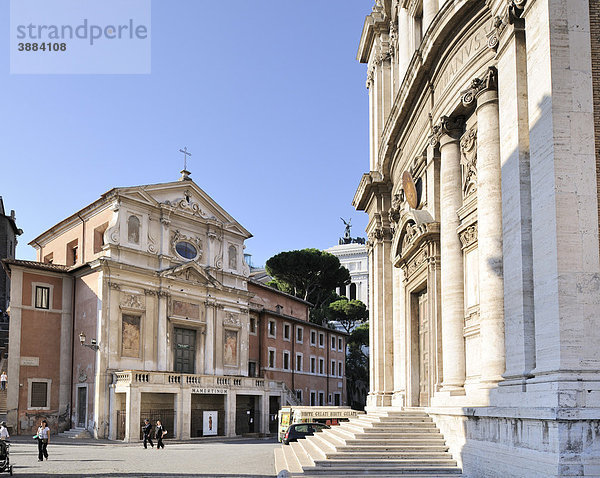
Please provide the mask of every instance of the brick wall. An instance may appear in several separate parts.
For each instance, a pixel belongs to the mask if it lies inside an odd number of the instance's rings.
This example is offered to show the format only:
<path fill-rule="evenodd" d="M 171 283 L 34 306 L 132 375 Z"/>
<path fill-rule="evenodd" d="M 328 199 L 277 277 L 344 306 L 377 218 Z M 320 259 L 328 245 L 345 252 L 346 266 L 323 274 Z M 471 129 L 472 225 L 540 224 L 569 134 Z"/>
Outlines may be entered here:
<path fill-rule="evenodd" d="M 597 193 L 599 205 L 600 205 L 600 2 L 597 0 L 589 0 L 591 36 L 592 68 L 593 84 L 594 106 L 595 145 L 596 157 Z M 599 223 L 600 225 L 600 206 L 598 209 Z"/>

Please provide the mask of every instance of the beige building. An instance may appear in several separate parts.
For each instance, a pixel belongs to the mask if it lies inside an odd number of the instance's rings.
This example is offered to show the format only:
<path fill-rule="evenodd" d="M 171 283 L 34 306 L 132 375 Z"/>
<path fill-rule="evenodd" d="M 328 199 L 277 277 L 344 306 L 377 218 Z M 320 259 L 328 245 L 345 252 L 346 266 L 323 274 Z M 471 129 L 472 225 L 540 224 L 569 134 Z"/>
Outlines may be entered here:
<path fill-rule="evenodd" d="M 55 431 L 76 427 L 88 429 L 97 437 L 137 441 L 143 418 L 162 419 L 171 435 L 180 439 L 211 434 L 230 436 L 250 432 L 268 432 L 269 415 L 296 398 L 283 382 L 248 376 L 249 348 L 249 268 L 243 260 L 244 241 L 251 235 L 188 177 L 185 170 L 181 181 L 113 189 L 31 241 L 37 252 L 38 262 L 9 261 L 4 264 L 11 277 L 12 285 L 8 375 L 21 386 L 8 388 L 8 422 L 21 433 L 29 433 L 41 417 L 49 418 Z"/>
<path fill-rule="evenodd" d="M 363 27 L 357 59 L 367 65 L 367 85 L 370 101 L 370 164 L 353 199 L 355 207 L 368 213 L 369 288 L 371 381 L 368 402 L 369 411 L 421 406 L 433 417 L 466 477 L 497 477 L 600 476 L 600 348 L 600 273 L 598 227 L 598 176 L 600 161 L 600 6 L 596 0 L 401 0 L 377 0 Z"/>

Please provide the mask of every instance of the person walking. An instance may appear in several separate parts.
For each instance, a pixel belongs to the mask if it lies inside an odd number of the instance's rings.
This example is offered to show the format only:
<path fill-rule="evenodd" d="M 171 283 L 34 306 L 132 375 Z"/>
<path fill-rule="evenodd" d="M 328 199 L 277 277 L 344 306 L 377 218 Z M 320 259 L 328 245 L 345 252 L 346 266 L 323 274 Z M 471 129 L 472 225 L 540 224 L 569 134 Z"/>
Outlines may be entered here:
<path fill-rule="evenodd" d="M 167 434 L 167 430 L 163 427 L 161 421 L 157 419 L 156 425 L 155 434 L 157 441 L 157 450 L 161 448 L 165 449 L 164 448 L 163 437 Z"/>
<path fill-rule="evenodd" d="M 6 427 L 6 423 L 7 422 L 3 421 L 1 422 L 0 423 L 0 440 L 7 440 L 10 438 L 8 430 Z"/>
<path fill-rule="evenodd" d="M 7 380 L 7 376 L 6 371 L 2 371 L 2 372 L 0 376 L 0 390 L 2 391 L 6 390 Z"/>
<path fill-rule="evenodd" d="M 37 435 L 38 445 L 38 461 L 43 461 L 44 457 L 47 461 L 48 457 L 47 446 L 49 442 L 50 434 L 50 430 L 45 419 L 43 419 L 38 429 Z"/>
<path fill-rule="evenodd" d="M 152 430 L 152 426 L 149 420 L 145 418 L 144 423 L 144 425 L 142 429 L 143 431 L 143 442 L 145 450 L 147 447 L 147 443 L 149 443 L 153 449 L 154 445 L 151 436 Z"/>

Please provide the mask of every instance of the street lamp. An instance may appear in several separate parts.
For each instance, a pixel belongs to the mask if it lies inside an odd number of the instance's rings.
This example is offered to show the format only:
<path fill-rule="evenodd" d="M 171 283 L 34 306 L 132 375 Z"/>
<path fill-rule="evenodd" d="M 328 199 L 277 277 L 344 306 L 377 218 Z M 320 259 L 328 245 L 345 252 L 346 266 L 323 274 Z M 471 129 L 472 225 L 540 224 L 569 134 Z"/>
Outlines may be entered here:
<path fill-rule="evenodd" d="M 79 337 L 81 345 L 90 348 L 95 351 L 99 351 L 99 347 L 95 339 L 91 339 L 91 344 L 87 344 L 85 343 L 86 339 L 86 336 L 82 331 L 79 335 Z"/>

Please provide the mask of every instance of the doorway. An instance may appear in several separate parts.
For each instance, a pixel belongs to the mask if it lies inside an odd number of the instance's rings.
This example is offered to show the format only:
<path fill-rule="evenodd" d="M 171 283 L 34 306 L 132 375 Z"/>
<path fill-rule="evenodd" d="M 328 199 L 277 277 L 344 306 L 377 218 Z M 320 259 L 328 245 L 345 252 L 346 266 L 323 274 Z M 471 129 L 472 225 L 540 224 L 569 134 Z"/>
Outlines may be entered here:
<path fill-rule="evenodd" d="M 77 427 L 85 428 L 87 419 L 87 387 L 82 386 L 77 388 Z"/>
<path fill-rule="evenodd" d="M 429 406 L 430 398 L 430 372 L 431 368 L 430 351 L 430 323 L 428 311 L 428 306 L 427 291 L 426 289 L 417 295 L 416 301 L 417 303 L 418 327 L 418 345 L 419 367 L 419 383 L 418 406 Z"/>
<path fill-rule="evenodd" d="M 175 357 L 174 364 L 174 368 L 175 372 L 195 374 L 195 354 L 196 334 L 195 330 L 180 328 L 175 327 L 174 330 L 175 339 L 174 344 L 174 353 Z"/>

